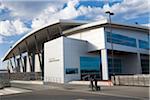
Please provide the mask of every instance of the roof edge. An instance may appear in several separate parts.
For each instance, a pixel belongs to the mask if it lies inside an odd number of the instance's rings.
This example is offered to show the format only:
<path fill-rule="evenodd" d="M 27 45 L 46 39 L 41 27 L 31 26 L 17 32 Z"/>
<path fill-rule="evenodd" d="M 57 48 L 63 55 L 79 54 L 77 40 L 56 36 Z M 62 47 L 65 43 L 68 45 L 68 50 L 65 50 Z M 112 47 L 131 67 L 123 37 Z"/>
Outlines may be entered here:
<path fill-rule="evenodd" d="M 108 19 L 104 19 L 102 20 L 101 20 L 94 22 L 86 24 L 79 26 L 76 27 L 68 30 L 66 30 L 62 33 L 64 34 L 68 34 L 75 31 L 82 30 L 82 29 L 91 27 L 99 25 L 106 24 L 110 23 Z M 115 25 L 115 24 L 118 25 L 123 26 L 127 26 L 133 28 L 137 28 L 145 30 L 149 30 L 149 27 L 140 25 L 139 24 L 135 25 L 137 24 L 131 24 L 116 22 L 112 21 L 111 23 Z"/>

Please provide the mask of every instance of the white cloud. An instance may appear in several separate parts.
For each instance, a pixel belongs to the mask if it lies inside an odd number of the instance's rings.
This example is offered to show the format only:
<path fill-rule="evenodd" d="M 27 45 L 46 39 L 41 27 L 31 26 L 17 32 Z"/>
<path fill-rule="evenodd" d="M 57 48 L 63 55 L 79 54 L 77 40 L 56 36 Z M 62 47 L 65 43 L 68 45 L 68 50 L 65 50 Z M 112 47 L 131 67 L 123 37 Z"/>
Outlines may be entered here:
<path fill-rule="evenodd" d="M 21 20 L 17 19 L 15 20 L 11 20 L 13 21 L 8 20 L 4 21 L 0 21 L 0 35 L 5 36 L 19 35 L 29 31 L 29 27 L 28 29 L 26 26 Z"/>
<path fill-rule="evenodd" d="M 70 0 L 72 1 L 68 1 L 67 5 L 68 6 L 63 9 L 60 9 L 55 6 L 49 6 L 48 8 L 44 9 L 44 10 L 40 15 L 33 19 L 32 24 L 31 28 L 32 27 L 34 29 L 40 27 L 40 26 L 50 22 L 56 19 L 72 19 L 78 16 L 79 16 L 79 14 L 76 9 L 76 7 L 79 3 L 79 0 Z"/>
<path fill-rule="evenodd" d="M 24 2 L 3 2 L 3 4 L 11 10 L 11 15 L 14 16 L 19 16 L 19 18 L 23 18 L 22 17 L 29 19 L 27 18 L 31 18 L 32 22 L 31 27 L 34 29 L 39 27 L 52 21 L 56 19 L 75 19 L 80 16 L 82 16 L 86 19 L 96 20 L 103 19 L 105 16 L 106 18 L 105 11 L 110 10 L 116 14 L 112 17 L 116 20 L 123 21 L 140 17 L 141 16 L 148 16 L 147 13 L 149 13 L 148 4 L 149 3 L 148 0 L 124 0 L 120 3 L 117 3 L 111 6 L 110 6 L 107 4 L 106 4 L 102 7 L 95 7 L 80 5 L 78 9 L 77 7 L 81 0 L 47 0 L 35 2 L 36 1 L 29 1 L 21 0 Z M 66 2 L 66 6 L 64 9 L 63 7 Z M 12 31 L 12 29 L 9 30 Z M 10 20 L 9 23 L 11 22 Z M 7 33 L 8 34 L 11 32 Z"/>
<path fill-rule="evenodd" d="M 149 14 L 148 4 L 148 0 L 125 0 L 120 3 L 117 3 L 111 6 L 110 6 L 107 4 L 106 4 L 102 7 L 94 7 L 81 5 L 79 8 L 76 8 L 76 6 L 81 2 L 78 0 L 69 0 L 66 7 L 63 9 L 58 9 L 54 7 L 56 6 L 51 7 L 51 6 L 47 8 L 35 18 L 33 19 L 32 24 L 32 28 L 36 28 L 55 19 L 74 19 L 78 17 L 79 16 L 84 16 L 85 19 L 97 20 L 102 19 L 105 17 L 106 17 L 105 11 L 109 10 L 115 13 L 114 18 L 116 18 L 118 21 L 118 17 L 120 19 L 119 21 L 123 20 L 127 20 L 137 18 L 141 16 L 146 15 L 148 12 Z"/>
<path fill-rule="evenodd" d="M 50 6 L 52 7 L 56 7 L 60 9 L 63 7 L 64 3 L 65 3 L 69 0 L 15 0 L 17 1 L 5 0 L 7 1 L 2 1 L 2 5 L 6 7 L 10 10 L 11 10 L 11 12 L 12 16 L 16 16 L 26 18 L 32 19 L 38 15 L 44 10 L 42 9 L 45 9 Z"/>
<path fill-rule="evenodd" d="M 106 10 L 110 10 L 110 11 L 114 12 L 116 17 L 122 16 L 122 18 L 126 20 L 136 18 L 140 16 L 140 15 L 147 14 L 149 13 L 149 9 L 147 8 L 149 8 L 149 4 L 148 0 L 123 0 L 123 2 L 115 4 L 111 7 L 107 5 L 106 4 L 103 8 L 106 12 Z"/>
<path fill-rule="evenodd" d="M 11 44 L 15 41 L 11 40 L 13 41 L 6 41 L 4 37 L 0 35 L 0 44 Z"/>
<path fill-rule="evenodd" d="M 0 36 L 0 44 L 3 43 L 3 38 L 4 37 Z"/>

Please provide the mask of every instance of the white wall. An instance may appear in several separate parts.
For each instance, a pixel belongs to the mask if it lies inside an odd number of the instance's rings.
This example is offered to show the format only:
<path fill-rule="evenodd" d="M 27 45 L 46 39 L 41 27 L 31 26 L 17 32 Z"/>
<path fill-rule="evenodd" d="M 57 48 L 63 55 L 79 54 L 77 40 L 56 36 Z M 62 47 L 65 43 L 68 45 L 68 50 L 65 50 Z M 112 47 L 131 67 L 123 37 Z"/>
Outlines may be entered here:
<path fill-rule="evenodd" d="M 26 70 L 27 72 L 31 72 L 31 66 L 30 68 L 29 58 L 28 57 L 30 56 L 27 56 L 27 63 Z"/>
<path fill-rule="evenodd" d="M 97 29 L 85 30 L 84 32 L 80 32 L 75 34 L 70 35 L 67 37 L 78 39 L 84 40 L 89 42 L 88 47 L 88 51 L 93 51 L 102 49 L 106 48 L 105 45 L 105 40 L 104 36 L 105 38 L 104 34 L 105 36 L 104 32 L 104 28 L 95 28 Z"/>
<path fill-rule="evenodd" d="M 91 56 L 93 55 L 88 55 L 87 52 L 88 46 L 88 42 L 81 40 L 73 39 L 64 37 L 60 37 L 60 38 L 50 41 L 44 44 L 44 78 L 44 82 L 51 82 L 66 83 L 73 80 L 80 80 L 81 75 L 80 74 L 80 56 Z M 66 74 L 66 68 L 78 68 L 78 73 L 76 74 Z"/>
<path fill-rule="evenodd" d="M 47 42 L 44 44 L 44 51 L 45 49 L 44 54 L 44 82 L 53 82 L 64 83 L 64 75 L 63 60 L 63 38 L 61 37 L 62 38 L 58 38 L 54 40 Z"/>
<path fill-rule="evenodd" d="M 35 54 L 35 72 L 41 72 L 39 59 L 38 54 Z"/>
<path fill-rule="evenodd" d="M 78 74 L 67 74 L 65 73 L 65 82 L 68 82 L 74 80 L 80 80 L 81 77 L 80 72 L 80 56 L 84 56 L 88 54 L 86 54 L 87 52 L 88 46 L 88 42 L 80 40 L 67 38 L 64 38 L 64 48 L 63 46 L 64 50 L 64 73 L 65 71 L 65 69 L 68 68 L 78 68 Z"/>

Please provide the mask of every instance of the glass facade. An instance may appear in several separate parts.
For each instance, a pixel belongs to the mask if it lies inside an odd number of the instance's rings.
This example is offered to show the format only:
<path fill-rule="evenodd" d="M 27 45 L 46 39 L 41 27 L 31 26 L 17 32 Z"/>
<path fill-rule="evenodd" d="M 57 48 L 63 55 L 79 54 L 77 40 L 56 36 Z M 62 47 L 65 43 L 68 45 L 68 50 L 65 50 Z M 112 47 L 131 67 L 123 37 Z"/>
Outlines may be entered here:
<path fill-rule="evenodd" d="M 139 48 L 145 49 L 148 50 L 149 48 L 149 43 L 147 41 L 139 40 Z"/>
<path fill-rule="evenodd" d="M 66 68 L 66 74 L 78 74 L 78 68 Z"/>
<path fill-rule="evenodd" d="M 99 74 L 100 72 L 100 58 L 98 57 L 80 57 L 80 64 L 81 74 Z"/>
<path fill-rule="evenodd" d="M 149 74 L 149 59 L 141 59 L 142 72 L 142 74 Z"/>
<path fill-rule="evenodd" d="M 108 66 L 109 74 L 113 74 L 113 73 L 117 74 L 121 74 L 122 70 L 122 66 L 121 59 L 117 58 L 115 58 L 113 59 L 114 63 L 114 69 L 112 66 L 112 58 L 109 58 L 108 61 Z"/>
<path fill-rule="evenodd" d="M 129 37 L 117 34 L 112 33 L 112 36 L 111 34 L 110 32 L 106 32 L 107 36 L 107 42 L 111 42 L 111 39 L 112 41 L 112 43 L 123 45 L 133 47 L 137 47 L 136 44 L 136 39 Z M 112 39 L 110 38 L 112 37 Z"/>
<path fill-rule="evenodd" d="M 81 73 L 82 75 L 86 74 L 84 75 L 89 74 L 95 74 L 99 75 L 101 71 L 101 68 L 102 64 L 101 66 L 101 61 L 99 57 L 80 57 L 80 65 Z M 122 66 L 121 59 L 117 58 L 114 58 L 114 69 L 113 71 L 112 63 L 112 59 L 110 58 L 108 58 L 108 66 L 109 74 L 110 74 L 114 73 L 112 72 L 115 71 L 115 74 L 120 74 L 122 71 Z"/>

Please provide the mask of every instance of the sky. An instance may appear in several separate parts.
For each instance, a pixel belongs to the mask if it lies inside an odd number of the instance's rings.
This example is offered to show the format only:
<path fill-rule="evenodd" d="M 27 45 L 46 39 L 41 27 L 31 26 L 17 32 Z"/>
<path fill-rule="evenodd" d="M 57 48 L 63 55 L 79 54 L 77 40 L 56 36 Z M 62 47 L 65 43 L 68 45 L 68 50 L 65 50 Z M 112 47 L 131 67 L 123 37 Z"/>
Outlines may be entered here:
<path fill-rule="evenodd" d="M 123 23 L 135 24 L 135 22 L 136 22 L 141 25 L 150 26 L 150 21 L 149 17 L 150 7 L 149 9 L 150 4 L 149 0 L 0 0 L 0 58 L 1 60 L 3 58 L 5 54 L 14 43 L 26 34 L 31 31 L 37 28 L 54 20 L 59 19 L 83 20 L 92 21 L 96 21 L 102 19 L 107 18 L 105 12 L 109 10 L 115 14 L 112 16 L 112 20 L 115 21 Z M 4 62 L 2 65 L 2 60 L 0 62 L 0 69 L 2 69 L 6 68 Z"/>

